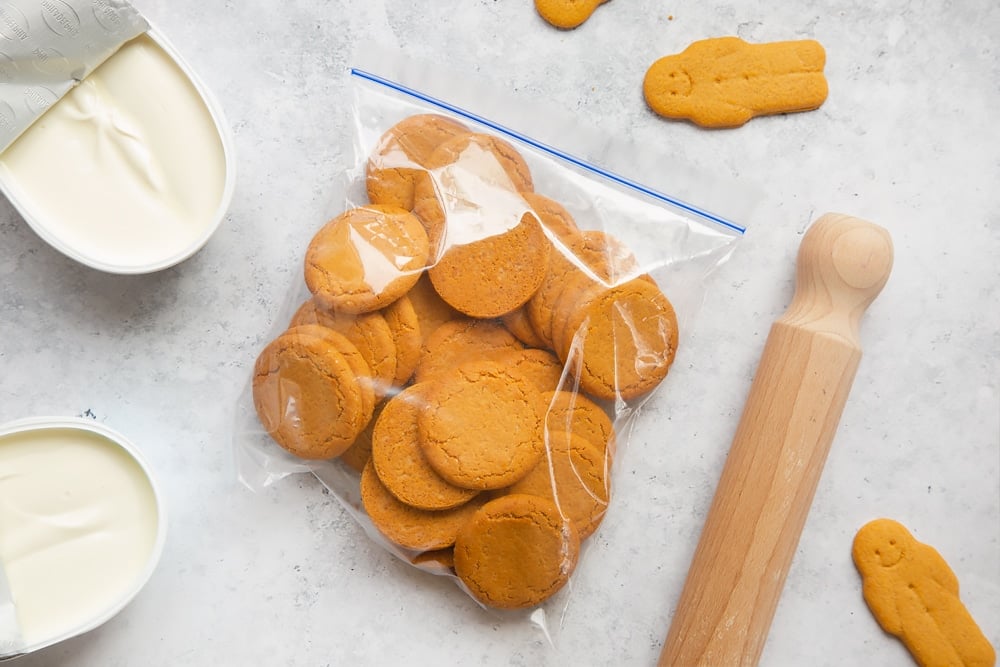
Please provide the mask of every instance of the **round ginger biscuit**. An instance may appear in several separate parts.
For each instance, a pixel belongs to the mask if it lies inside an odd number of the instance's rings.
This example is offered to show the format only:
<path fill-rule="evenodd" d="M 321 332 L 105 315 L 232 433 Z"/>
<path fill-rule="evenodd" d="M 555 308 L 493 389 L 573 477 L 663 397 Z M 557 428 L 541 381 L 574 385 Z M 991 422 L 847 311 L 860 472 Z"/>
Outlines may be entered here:
<path fill-rule="evenodd" d="M 395 206 L 407 210 L 412 210 L 414 204 L 413 191 L 416 180 L 425 173 L 427 161 L 438 146 L 448 140 L 468 132 L 464 125 L 447 117 L 436 114 L 419 114 L 403 119 L 383 134 L 368 160 L 366 167 L 366 188 L 370 203 Z"/>
<path fill-rule="evenodd" d="M 429 386 L 427 408 L 417 416 L 420 441 L 428 462 L 439 475 L 454 485 L 477 490 L 499 489 L 510 485 L 522 477 L 538 463 L 543 453 L 543 430 L 544 406 L 541 392 L 526 378 L 490 360 L 468 362 L 438 376 Z"/>
<path fill-rule="evenodd" d="M 368 462 L 361 476 L 361 496 L 364 509 L 376 529 L 387 539 L 394 544 L 405 549 L 417 551 L 430 551 L 444 549 L 453 545 L 459 530 L 470 520 L 485 501 L 476 498 L 454 509 L 435 511 L 417 509 L 399 501 L 384 485 L 379 478 L 372 462 Z"/>
<path fill-rule="evenodd" d="M 571 576 L 579 557 L 580 539 L 571 523 L 564 520 L 555 504 L 547 498 L 522 493 L 502 496 L 483 505 L 459 531 L 454 548 L 454 562 L 456 574 L 473 597 L 484 605 L 504 609 L 516 609 L 534 606 L 549 598 L 561 589 Z"/>
<path fill-rule="evenodd" d="M 594 280 L 583 272 L 574 272 L 567 277 L 563 288 L 555 301 L 551 325 L 552 349 L 563 361 L 567 360 L 577 331 L 574 327 L 579 325 L 581 311 L 590 300 L 609 289 L 607 283 Z M 656 287 L 656 283 L 647 275 L 642 275 L 636 280 L 644 280 Z"/>
<path fill-rule="evenodd" d="M 548 434 L 548 444 L 546 455 L 537 467 L 508 489 L 511 494 L 524 493 L 545 497 L 555 502 L 562 516 L 572 522 L 581 540 L 586 539 L 596 530 L 604 516 L 609 502 L 609 482 L 604 448 L 600 448 L 582 436 L 564 432 L 553 431 Z"/>
<path fill-rule="evenodd" d="M 521 195 L 537 215 L 543 227 L 560 240 L 569 239 L 580 233 L 579 227 L 570 213 L 561 204 L 550 198 L 534 192 L 522 192 Z"/>
<path fill-rule="evenodd" d="M 327 223 L 315 234 L 306 251 L 304 273 L 306 285 L 323 306 L 334 311 L 352 314 L 365 313 L 384 307 L 404 294 L 415 284 L 427 262 L 429 249 L 427 236 L 419 220 L 409 212 L 397 207 L 372 205 L 349 210 Z"/>
<path fill-rule="evenodd" d="M 568 277 L 579 270 L 575 267 L 576 256 L 586 242 L 582 235 L 575 235 L 564 239 L 565 249 L 555 245 L 550 253 L 544 278 L 539 287 L 524 306 L 526 315 L 536 335 L 544 342 L 546 347 L 552 347 L 552 321 L 558 299 Z"/>
<path fill-rule="evenodd" d="M 432 333 L 441 325 L 447 322 L 465 317 L 442 300 L 434 289 L 429 277 L 425 272 L 411 290 L 406 295 L 410 300 L 418 319 L 422 342 L 421 347 L 425 346 Z"/>
<path fill-rule="evenodd" d="M 396 372 L 394 378 L 394 386 L 403 386 L 413 374 L 420 359 L 422 342 L 419 319 L 408 296 L 404 295 L 385 308 L 382 313 L 391 330 L 396 350 L 397 360 Z"/>
<path fill-rule="evenodd" d="M 525 349 L 521 350 L 506 350 L 490 354 L 489 358 L 504 367 L 529 379 L 541 393 L 555 391 L 559 386 L 562 376 L 563 368 L 559 360 L 546 350 L 536 349 Z"/>
<path fill-rule="evenodd" d="M 307 459 L 328 459 L 336 457 L 349 447 L 366 424 L 360 387 L 348 363 L 324 338 L 312 335 L 286 332 L 276 338 L 263 349 L 255 363 L 252 390 L 255 409 L 262 426 L 276 442 L 294 455 Z"/>
<path fill-rule="evenodd" d="M 396 347 L 391 330 L 382 313 L 376 312 L 354 315 L 329 311 L 313 298 L 303 303 L 292 317 L 289 327 L 310 324 L 317 324 L 333 330 L 343 335 L 355 346 L 370 368 L 376 398 L 381 399 L 390 389 L 395 378 L 397 362 Z"/>
<path fill-rule="evenodd" d="M 301 325 L 291 328 L 286 332 L 304 336 L 309 335 L 322 339 L 343 356 L 355 377 L 361 398 L 363 419 L 367 424 L 371 419 L 375 404 L 375 395 L 371 370 L 367 363 L 356 347 L 344 336 L 336 331 L 320 325 Z"/>
<path fill-rule="evenodd" d="M 454 486 L 440 477 L 428 463 L 421 448 L 417 424 L 418 414 L 427 407 L 427 384 L 417 384 L 409 387 L 388 401 L 375 425 L 372 440 L 372 460 L 379 478 L 388 490 L 399 500 L 413 507 L 425 510 L 438 510 L 451 509 L 467 502 L 477 495 L 478 491 Z"/>
<path fill-rule="evenodd" d="M 460 245 L 451 245 L 428 271 L 432 284 L 442 299 L 458 311 L 477 318 L 491 318 L 503 315 L 522 306 L 535 294 L 545 277 L 551 250 L 551 245 L 536 218 L 525 212 L 519 224 L 505 232 Z"/>
<path fill-rule="evenodd" d="M 568 345 L 576 329 L 567 330 L 568 322 L 578 314 L 582 306 L 595 291 L 612 287 L 637 278 L 653 282 L 651 276 L 638 274 L 639 264 L 635 257 L 625 244 L 610 234 L 595 229 L 582 233 L 582 242 L 578 248 L 578 258 L 586 267 L 588 271 L 576 266 L 566 274 L 563 286 L 554 302 L 551 328 L 552 348 L 564 361 Z"/>
<path fill-rule="evenodd" d="M 575 333 L 567 331 L 570 320 L 579 313 L 586 299 L 595 293 L 607 289 L 602 283 L 594 280 L 581 271 L 574 271 L 567 275 L 563 287 L 554 303 L 551 327 L 552 349 L 564 362 L 567 358 L 568 343 L 572 342 L 572 336 L 568 341 L 566 333 Z"/>
<path fill-rule="evenodd" d="M 487 234 L 480 228 L 494 228 L 508 216 L 516 212 L 510 208 L 515 205 L 522 214 L 528 207 L 520 193 L 533 191 L 532 178 L 528 166 L 522 157 L 509 142 L 489 134 L 469 133 L 443 143 L 434 152 L 427 163 L 428 170 L 415 181 L 413 213 L 421 220 L 428 234 L 433 260 L 439 259 L 451 237 L 458 235 L 468 239 L 471 230 L 456 227 L 474 225 L 480 238 Z M 471 218 L 460 214 L 471 208 L 474 214 Z M 512 227 L 518 221 L 516 216 L 506 227 Z"/>
<path fill-rule="evenodd" d="M 547 406 L 545 420 L 546 430 L 550 437 L 552 433 L 564 432 L 580 436 L 597 446 L 599 450 L 608 454 L 608 463 L 615 452 L 616 445 L 615 431 L 611 420 L 603 408 L 579 392 L 562 391 L 543 393 L 543 399 Z"/>
<path fill-rule="evenodd" d="M 506 327 L 516 338 L 529 347 L 536 348 L 543 348 L 547 347 L 546 343 L 542 340 L 534 330 L 528 317 L 525 311 L 525 306 L 522 306 L 502 316 L 501 320 Z"/>
<path fill-rule="evenodd" d="M 427 165 L 429 169 L 440 169 L 460 162 L 463 167 L 480 174 L 488 171 L 491 166 L 486 160 L 491 159 L 493 164 L 499 164 L 507 178 L 508 183 L 497 182 L 498 185 L 508 186 L 515 192 L 532 192 L 534 188 L 530 169 L 521 155 L 508 141 L 493 135 L 482 133 L 467 133 L 455 137 L 440 144 L 429 157 Z M 489 154 L 489 158 L 484 157 L 484 153 Z"/>
<path fill-rule="evenodd" d="M 674 359 L 678 342 L 677 320 L 672 305 L 655 284 L 641 278 L 609 289 L 593 291 L 567 324 L 566 337 L 571 341 L 575 339 L 573 354 L 579 355 L 579 359 L 568 359 L 568 346 L 562 353 L 568 367 L 585 391 L 599 398 L 631 400 L 653 389 L 665 378 Z"/>
<path fill-rule="evenodd" d="M 524 347 L 507 329 L 497 322 L 486 320 L 476 320 L 465 317 L 442 324 L 431 336 L 423 349 L 420 360 L 414 374 L 414 380 L 419 383 L 430 380 L 439 374 L 452 369 L 466 362 L 487 357 L 496 352 L 508 350 L 520 350 Z"/>

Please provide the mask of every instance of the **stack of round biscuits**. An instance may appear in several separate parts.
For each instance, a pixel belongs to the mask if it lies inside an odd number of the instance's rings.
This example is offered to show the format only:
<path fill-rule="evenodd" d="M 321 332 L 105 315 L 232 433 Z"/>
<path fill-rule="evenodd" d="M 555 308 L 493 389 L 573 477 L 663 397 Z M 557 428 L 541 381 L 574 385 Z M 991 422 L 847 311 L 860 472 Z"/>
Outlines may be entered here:
<path fill-rule="evenodd" d="M 286 330 L 263 349 L 254 368 L 253 397 L 259 419 L 272 438 L 289 452 L 306 459 L 340 459 L 360 473 L 363 508 L 377 530 L 421 567 L 456 574 L 475 600 L 496 608 L 520 608 L 536 605 L 560 589 L 574 569 L 581 543 L 597 529 L 607 507 L 615 434 L 604 402 L 633 399 L 653 389 L 667 374 L 677 346 L 677 322 L 670 303 L 624 245 L 606 232 L 581 230 L 563 206 L 533 191 L 532 175 L 520 154 L 502 138 L 475 132 L 444 116 L 428 114 L 407 117 L 387 131 L 367 162 L 366 183 L 370 204 L 344 212 L 317 232 L 306 251 L 304 273 L 312 298 L 298 309 Z"/>

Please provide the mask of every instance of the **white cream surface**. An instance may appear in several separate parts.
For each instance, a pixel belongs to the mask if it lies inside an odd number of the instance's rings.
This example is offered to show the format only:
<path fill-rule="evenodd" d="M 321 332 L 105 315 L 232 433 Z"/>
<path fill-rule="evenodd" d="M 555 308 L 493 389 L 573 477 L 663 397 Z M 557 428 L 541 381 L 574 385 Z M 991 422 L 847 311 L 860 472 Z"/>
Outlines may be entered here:
<path fill-rule="evenodd" d="M 0 563 L 6 571 L 22 635 L 28 649 L 41 646 L 79 631 L 116 608 L 141 582 L 156 547 L 159 518 L 155 493 L 143 469 L 127 451 L 99 434 L 71 428 L 44 428 L 0 436 Z"/>
<path fill-rule="evenodd" d="M 181 66 L 147 34 L 128 42 L 43 115 L 0 156 L 0 177 L 25 215 L 40 234 L 65 253 L 67 248 L 90 262 L 124 270 L 158 264 L 200 246 L 214 226 L 224 195 L 226 176 L 225 150 L 210 109 Z"/>

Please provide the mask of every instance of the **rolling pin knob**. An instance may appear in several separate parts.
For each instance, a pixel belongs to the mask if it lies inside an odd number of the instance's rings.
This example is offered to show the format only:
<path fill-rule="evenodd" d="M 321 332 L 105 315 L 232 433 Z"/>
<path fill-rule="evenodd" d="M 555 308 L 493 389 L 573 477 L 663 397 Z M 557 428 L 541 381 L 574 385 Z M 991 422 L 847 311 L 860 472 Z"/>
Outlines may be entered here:
<path fill-rule="evenodd" d="M 861 357 L 858 329 L 860 317 L 886 284 L 892 265 L 892 243 L 887 231 L 875 225 L 846 215 L 826 214 L 809 227 L 801 243 L 797 261 L 795 294 L 787 310 L 772 326 L 704 526 L 658 663 L 660 667 L 729 666 L 752 667 L 757 664 L 824 464 Z"/>
<path fill-rule="evenodd" d="M 795 296 L 781 320 L 793 325 L 818 329 L 826 327 L 833 332 L 838 332 L 856 341 L 860 317 L 883 288 L 890 274 L 893 261 L 893 248 L 891 238 L 885 229 L 853 217 L 837 214 L 825 214 L 811 225 L 800 245 L 797 261 Z"/>

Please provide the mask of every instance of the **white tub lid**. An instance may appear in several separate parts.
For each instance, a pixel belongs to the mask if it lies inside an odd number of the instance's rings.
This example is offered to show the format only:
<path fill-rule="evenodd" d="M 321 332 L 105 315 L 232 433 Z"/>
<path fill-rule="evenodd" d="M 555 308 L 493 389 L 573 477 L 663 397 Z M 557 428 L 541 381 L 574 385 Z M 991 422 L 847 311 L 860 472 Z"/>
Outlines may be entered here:
<path fill-rule="evenodd" d="M 150 25 L 126 0 L 4 0 L 0 5 L 0 46 L 0 153 L 51 106 L 129 40 L 148 30 Z"/>

